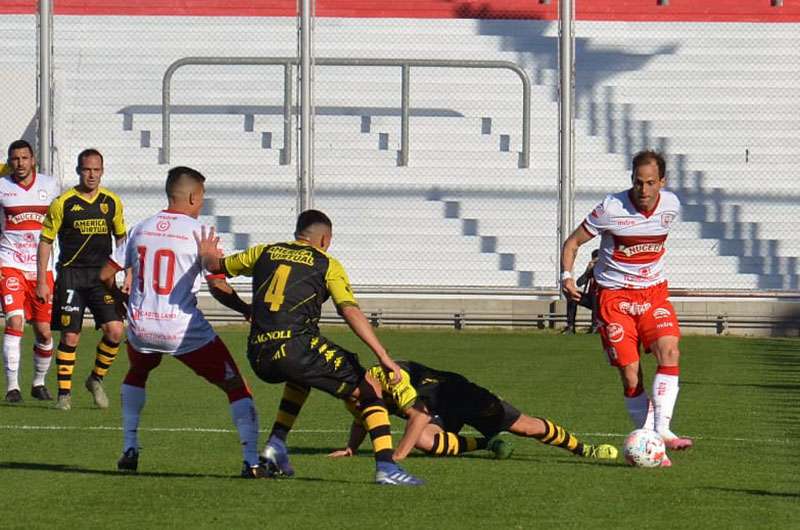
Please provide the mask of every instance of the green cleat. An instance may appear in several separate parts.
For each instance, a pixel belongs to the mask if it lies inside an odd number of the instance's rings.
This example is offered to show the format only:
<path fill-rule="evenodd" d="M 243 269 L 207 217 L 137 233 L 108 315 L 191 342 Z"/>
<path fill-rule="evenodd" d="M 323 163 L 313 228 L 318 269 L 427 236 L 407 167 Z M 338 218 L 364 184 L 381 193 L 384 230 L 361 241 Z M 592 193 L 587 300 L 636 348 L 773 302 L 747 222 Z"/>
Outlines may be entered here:
<path fill-rule="evenodd" d="M 616 447 L 608 444 L 592 445 L 585 443 L 581 457 L 605 460 L 615 460 L 618 456 L 618 451 Z"/>
<path fill-rule="evenodd" d="M 511 442 L 501 439 L 499 435 L 496 435 L 489 440 L 487 444 L 487 449 L 493 453 L 493 458 L 501 460 L 510 458 L 514 450 L 513 444 Z"/>

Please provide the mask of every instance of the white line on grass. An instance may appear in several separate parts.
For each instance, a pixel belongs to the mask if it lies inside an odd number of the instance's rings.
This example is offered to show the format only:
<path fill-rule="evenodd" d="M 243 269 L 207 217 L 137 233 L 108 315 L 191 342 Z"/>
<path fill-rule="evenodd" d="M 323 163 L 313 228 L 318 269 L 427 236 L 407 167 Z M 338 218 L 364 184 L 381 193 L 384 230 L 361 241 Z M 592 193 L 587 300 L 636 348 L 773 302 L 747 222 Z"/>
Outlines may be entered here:
<path fill-rule="evenodd" d="M 52 425 L 7 425 L 0 424 L 0 430 L 35 431 L 122 431 L 122 427 L 116 426 L 74 426 Z M 177 432 L 200 433 L 235 433 L 235 429 L 192 427 L 140 427 L 139 431 L 154 432 Z M 703 440 L 747 443 L 796 444 L 798 440 L 784 439 L 773 439 L 765 438 L 757 439 L 733 437 L 695 436 L 694 439 Z M 291 433 L 306 434 L 347 434 L 350 430 L 340 429 L 293 429 Z M 601 432 L 593 432 L 581 433 L 575 432 L 580 436 L 589 436 L 611 438 L 624 438 L 628 434 Z M 465 434 L 479 434 L 473 431 L 461 431 Z"/>

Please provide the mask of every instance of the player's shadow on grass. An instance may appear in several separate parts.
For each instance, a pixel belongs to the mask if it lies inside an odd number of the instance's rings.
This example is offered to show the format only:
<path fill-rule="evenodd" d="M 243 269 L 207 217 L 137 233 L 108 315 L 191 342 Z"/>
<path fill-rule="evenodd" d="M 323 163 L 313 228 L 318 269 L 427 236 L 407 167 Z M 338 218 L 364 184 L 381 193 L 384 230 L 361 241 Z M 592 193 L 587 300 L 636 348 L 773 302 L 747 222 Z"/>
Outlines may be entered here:
<path fill-rule="evenodd" d="M 760 489 L 733 488 L 717 487 L 707 487 L 701 489 L 732 493 L 742 493 L 750 495 L 759 496 L 779 497 L 795 499 L 800 499 L 800 492 L 796 493 L 788 492 L 777 492 Z"/>
<path fill-rule="evenodd" d="M 203 473 L 146 472 L 127 473 L 113 470 L 93 469 L 63 464 L 55 464 L 24 462 L 0 462 L 0 469 L 38 471 L 61 473 L 70 473 L 111 476 L 150 478 L 206 478 L 225 479 L 240 478 L 236 475 Z M 314 477 L 293 477 L 289 479 L 273 479 L 283 482 L 295 481 L 308 482 L 340 483 L 350 485 L 364 482 L 356 480 L 352 481 Z"/>

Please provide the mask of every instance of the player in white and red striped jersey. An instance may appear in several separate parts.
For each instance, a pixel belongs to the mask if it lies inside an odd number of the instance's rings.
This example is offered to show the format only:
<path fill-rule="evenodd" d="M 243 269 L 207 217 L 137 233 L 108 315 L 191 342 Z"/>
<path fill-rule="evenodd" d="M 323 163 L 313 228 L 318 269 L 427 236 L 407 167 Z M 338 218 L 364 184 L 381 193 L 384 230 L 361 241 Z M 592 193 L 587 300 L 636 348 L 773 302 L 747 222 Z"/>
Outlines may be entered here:
<path fill-rule="evenodd" d="M 54 177 L 37 172 L 35 157 L 29 143 L 23 139 L 11 143 L 8 149 L 8 165 L 13 171 L 0 179 L 0 290 L 6 323 L 3 344 L 3 354 L 7 384 L 6 401 L 13 403 L 22 401 L 19 384 L 19 369 L 21 353 L 21 341 L 26 320 L 31 323 L 35 335 L 34 356 L 34 373 L 31 396 L 40 400 L 53 400 L 45 384 L 46 375 L 51 363 L 53 346 L 50 326 L 52 303 L 39 300 L 36 295 L 37 249 L 42 223 L 50 203 L 60 192 L 60 184 Z M 53 283 L 52 266 L 50 262 L 47 280 L 52 288 Z"/>
<path fill-rule="evenodd" d="M 597 235 L 601 235 L 600 254 L 594 269 L 594 276 L 599 288 L 598 312 L 602 342 L 610 363 L 618 368 L 622 377 L 626 406 L 635 427 L 655 429 L 664 439 L 667 447 L 676 450 L 692 447 L 692 439 L 679 437 L 672 432 L 670 424 L 678 393 L 680 328 L 674 309 L 668 299 L 667 279 L 664 270 L 665 243 L 670 229 L 680 216 L 681 205 L 675 194 L 664 189 L 666 164 L 662 155 L 653 151 L 642 151 L 634 157 L 632 165 L 632 187 L 625 191 L 607 196 L 584 220 L 565 242 L 562 251 L 562 290 L 569 299 L 578 300 L 581 296 L 571 275 L 578 248 Z M 655 355 L 658 365 L 653 384 L 652 402 L 644 390 L 639 355 L 640 344 Z M 666 458 L 663 466 L 672 465 Z"/>
<path fill-rule="evenodd" d="M 204 197 L 204 176 L 192 168 L 176 167 L 169 171 L 166 184 L 168 208 L 139 223 L 130 230 L 126 243 L 117 249 L 101 272 L 101 281 L 114 290 L 114 274 L 124 268 L 132 273 L 127 309 L 129 369 L 121 389 L 124 437 L 123 455 L 117 464 L 120 471 L 133 471 L 137 470 L 139 449 L 138 432 L 139 418 L 145 402 L 145 386 L 150 372 L 159 365 L 164 354 L 173 356 L 227 394 L 234 423 L 239 433 L 244 459 L 242 475 L 248 478 L 258 478 L 264 474 L 258 459 L 258 420 L 251 393 L 230 353 L 197 306 L 197 295 L 204 274 L 215 297 L 219 296 L 220 289 L 234 297 L 225 300 L 226 304 L 247 315 L 251 307 L 233 294 L 223 275 L 211 276 L 202 269 L 195 235 L 205 231 L 198 220 Z"/>

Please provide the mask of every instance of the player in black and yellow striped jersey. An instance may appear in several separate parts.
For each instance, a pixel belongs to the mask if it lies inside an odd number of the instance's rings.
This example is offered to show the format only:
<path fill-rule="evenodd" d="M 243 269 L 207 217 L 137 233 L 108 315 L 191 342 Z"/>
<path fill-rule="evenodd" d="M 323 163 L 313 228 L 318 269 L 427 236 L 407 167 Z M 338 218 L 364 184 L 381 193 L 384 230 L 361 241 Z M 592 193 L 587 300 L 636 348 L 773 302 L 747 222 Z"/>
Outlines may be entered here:
<path fill-rule="evenodd" d="M 207 270 L 212 273 L 223 272 L 228 276 L 253 276 L 253 295 L 248 353 L 251 365 L 258 376 L 269 383 L 286 383 L 276 420 L 262 456 L 275 472 L 291 476 L 294 472 L 289 462 L 285 440 L 311 389 L 316 388 L 341 399 L 359 399 L 358 414 L 371 438 L 376 462 L 376 483 L 395 485 L 419 485 L 421 481 L 401 469 L 392 459 L 393 449 L 388 413 L 377 388 L 365 380 L 365 372 L 356 355 L 321 336 L 318 326 L 323 302 L 331 297 L 340 314 L 356 334 L 374 352 L 384 370 L 399 374 L 399 368 L 377 338 L 369 322 L 359 308 L 346 273 L 340 262 L 327 253 L 332 238 L 332 222 L 323 212 L 309 209 L 298 216 L 294 241 L 257 246 L 225 258 L 219 258 L 215 236 L 203 233 L 199 240 L 200 252 Z"/>
<path fill-rule="evenodd" d="M 96 347 L 95 365 L 85 384 L 98 407 L 107 409 L 109 402 L 101 382 L 117 355 L 123 334 L 123 324 L 114 295 L 100 282 L 99 273 L 112 251 L 112 238 L 119 244 L 126 235 L 122 201 L 117 195 L 100 186 L 103 170 L 103 156 L 96 149 L 86 149 L 78 155 L 77 170 L 80 182 L 53 200 L 44 219 L 39 241 L 37 261 L 37 296 L 44 300 L 53 299 L 52 329 L 62 331 L 56 355 L 59 393 L 56 408 L 68 411 L 71 407 L 72 376 L 85 308 L 89 308 L 98 327 L 102 328 L 103 337 Z M 51 258 L 53 242 L 57 239 L 60 251 L 56 268 L 57 276 L 53 294 L 45 281 L 47 265 Z"/>
<path fill-rule="evenodd" d="M 383 371 L 373 367 L 368 370 L 368 376 L 380 384 L 384 399 L 390 412 L 407 420 L 405 432 L 395 452 L 395 460 L 403 460 L 414 447 L 433 456 L 454 456 L 479 449 L 489 448 L 497 458 L 509 458 L 512 451 L 511 444 L 498 437 L 501 432 L 509 432 L 518 436 L 533 438 L 545 444 L 560 447 L 582 457 L 600 459 L 615 459 L 619 453 L 616 448 L 607 444 L 589 445 L 550 419 L 525 415 L 510 404 L 488 390 L 470 381 L 461 374 L 434 369 L 420 363 L 409 361 L 397 361 L 402 370 L 400 381 L 394 384 Z M 351 456 L 366 437 L 361 423 L 357 417 L 352 426 L 350 438 L 345 449 L 331 453 L 331 457 Z M 464 425 L 469 425 L 481 433 L 481 438 L 459 435 Z"/>

